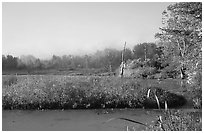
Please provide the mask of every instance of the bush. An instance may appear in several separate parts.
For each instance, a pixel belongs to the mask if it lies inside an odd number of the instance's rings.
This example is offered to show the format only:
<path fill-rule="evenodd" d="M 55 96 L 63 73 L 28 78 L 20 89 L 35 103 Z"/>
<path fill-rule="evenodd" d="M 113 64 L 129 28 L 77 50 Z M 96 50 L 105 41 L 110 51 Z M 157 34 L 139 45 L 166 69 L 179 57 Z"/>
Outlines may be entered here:
<path fill-rule="evenodd" d="M 141 59 L 136 59 L 134 60 L 130 61 L 132 60 L 128 60 L 127 64 L 127 68 L 130 69 L 135 69 L 141 67 L 143 67 L 144 63 L 139 60 Z"/>
<path fill-rule="evenodd" d="M 192 99 L 193 105 L 195 109 L 201 109 L 202 107 L 202 73 L 197 71 L 195 73 L 195 71 L 193 72 L 188 74 L 187 83 L 188 84 L 187 89 L 187 93 L 190 94 L 186 96 L 190 99 Z"/>
<path fill-rule="evenodd" d="M 146 78 L 156 73 L 156 68 L 152 67 L 143 67 L 143 72 L 142 70 L 141 76 L 144 78 Z"/>
<path fill-rule="evenodd" d="M 177 69 L 176 65 L 170 65 L 172 66 L 168 66 L 163 69 L 162 69 L 161 74 L 162 76 L 160 77 L 164 79 L 169 78 L 175 78 L 173 79 L 177 78 L 180 73 Z"/>
<path fill-rule="evenodd" d="M 133 69 L 132 72 L 131 77 L 138 78 L 148 78 L 152 76 L 152 75 L 156 73 L 157 69 L 156 71 L 156 68 L 152 67 L 140 67 L 136 69 Z"/>
<path fill-rule="evenodd" d="M 160 131 L 202 131 L 202 119 L 201 121 L 202 116 L 202 112 L 185 112 L 178 110 L 167 110 L 169 111 L 165 111 L 160 117 L 161 118 L 157 120 L 159 121 L 155 121 L 152 125 L 151 124 L 147 130 Z"/>

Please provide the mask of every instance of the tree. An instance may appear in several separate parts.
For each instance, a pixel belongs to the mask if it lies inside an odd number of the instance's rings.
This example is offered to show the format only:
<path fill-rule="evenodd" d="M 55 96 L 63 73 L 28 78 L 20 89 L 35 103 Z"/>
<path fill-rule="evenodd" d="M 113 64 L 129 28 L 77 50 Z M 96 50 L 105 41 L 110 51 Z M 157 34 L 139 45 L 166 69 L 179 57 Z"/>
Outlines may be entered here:
<path fill-rule="evenodd" d="M 131 49 L 127 48 L 124 50 L 124 60 L 125 62 L 130 59 L 131 61 L 133 58 L 133 53 Z"/>
<path fill-rule="evenodd" d="M 7 60 L 6 62 L 6 56 L 4 55 L 2 55 L 2 69 L 4 70 L 6 68 L 6 64 Z"/>
<path fill-rule="evenodd" d="M 201 61 L 202 31 L 202 3 L 200 2 L 183 2 L 174 4 L 168 6 L 166 10 L 162 13 L 163 17 L 163 21 L 164 27 L 160 27 L 161 33 L 157 33 L 155 36 L 159 38 L 163 43 L 164 41 L 164 50 L 169 54 L 165 56 L 171 56 L 173 60 L 174 59 L 178 59 L 179 63 L 178 69 L 179 68 L 180 70 L 181 78 L 184 79 L 186 74 L 186 70 L 191 71 L 192 69 L 201 65 Z"/>
<path fill-rule="evenodd" d="M 14 57 L 11 55 L 4 56 L 3 54 L 2 59 L 2 69 L 5 70 L 13 70 L 17 69 L 18 61 L 17 63 L 18 58 L 16 57 Z"/>
<path fill-rule="evenodd" d="M 141 58 L 143 61 L 145 56 L 144 45 L 142 44 L 138 44 L 134 46 L 133 49 L 133 55 L 135 59 L 137 59 Z"/>
<path fill-rule="evenodd" d="M 104 50 L 104 55 L 105 53 L 104 60 L 105 58 L 104 63 L 105 67 L 107 67 L 110 72 L 111 72 L 117 68 L 118 67 L 119 67 L 121 60 L 121 52 L 115 49 L 108 49 L 108 48 Z"/>
<path fill-rule="evenodd" d="M 160 50 L 155 43 L 140 43 L 142 44 L 135 45 L 133 49 L 133 58 L 138 59 L 140 58 L 142 61 L 146 61 L 148 59 L 152 60 L 153 58 L 154 60 L 155 56 L 160 56 L 161 52 Z"/>

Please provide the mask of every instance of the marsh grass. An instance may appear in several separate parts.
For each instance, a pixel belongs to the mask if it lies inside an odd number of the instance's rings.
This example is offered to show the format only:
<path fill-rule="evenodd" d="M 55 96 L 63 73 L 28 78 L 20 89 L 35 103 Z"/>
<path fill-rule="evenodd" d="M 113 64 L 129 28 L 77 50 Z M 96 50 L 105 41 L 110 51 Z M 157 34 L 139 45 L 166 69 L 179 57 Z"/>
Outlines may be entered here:
<path fill-rule="evenodd" d="M 3 83 L 2 92 L 2 97 L 3 109 L 88 109 L 111 108 L 137 108 L 148 107 L 149 105 L 153 105 L 152 108 L 157 108 L 157 102 L 155 99 L 154 93 L 151 93 L 154 91 L 161 103 L 161 107 L 164 108 L 164 100 L 168 99 L 167 103 L 175 103 L 171 105 L 176 105 L 181 106 L 181 96 L 167 92 L 158 87 L 151 87 L 152 90 L 148 100 L 146 96 L 148 89 L 144 86 L 138 80 L 129 78 L 103 77 L 95 76 L 58 76 L 48 75 L 44 76 L 38 75 L 28 76 L 17 76 L 17 82 L 9 86 Z M 3 76 L 3 80 L 7 80 L 7 76 Z"/>
<path fill-rule="evenodd" d="M 18 80 L 17 81 L 17 76 L 15 75 L 10 75 L 8 76 L 4 78 L 3 78 L 2 82 L 3 84 L 1 85 L 6 86 L 11 86 L 13 84 L 17 84 Z"/>
<path fill-rule="evenodd" d="M 202 114 L 198 112 L 188 112 L 186 113 L 179 110 L 169 110 L 168 107 L 166 100 L 165 103 L 165 110 L 161 110 L 160 106 L 160 102 L 155 93 L 155 99 L 157 100 L 158 108 L 162 113 L 163 111 L 162 115 L 159 115 L 157 121 L 154 122 L 154 124 L 148 126 L 147 130 L 165 131 L 201 131 L 202 129 Z"/>
<path fill-rule="evenodd" d="M 159 131 L 202 131 L 202 113 L 200 112 L 185 112 L 181 110 L 167 110 L 169 111 L 164 111 L 162 115 L 158 116 L 159 118 L 160 116 L 160 121 L 159 119 L 152 124 L 148 126 L 150 127 L 146 129 L 148 130 Z"/>

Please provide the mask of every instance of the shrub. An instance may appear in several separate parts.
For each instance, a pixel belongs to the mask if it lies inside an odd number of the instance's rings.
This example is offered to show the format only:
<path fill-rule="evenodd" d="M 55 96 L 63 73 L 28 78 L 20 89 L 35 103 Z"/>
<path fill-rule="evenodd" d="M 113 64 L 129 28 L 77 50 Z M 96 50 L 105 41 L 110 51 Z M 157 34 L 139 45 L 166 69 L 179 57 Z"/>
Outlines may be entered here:
<path fill-rule="evenodd" d="M 141 59 L 136 59 L 134 60 L 130 61 L 132 60 L 128 60 L 127 64 L 127 68 L 130 69 L 135 69 L 141 67 L 143 67 L 144 63 L 139 60 Z"/>
<path fill-rule="evenodd" d="M 202 119 L 202 113 L 200 112 L 185 112 L 178 110 L 168 110 L 163 113 L 157 121 L 154 121 L 152 125 L 151 124 L 147 130 L 162 131 L 202 131 L 202 122 L 201 117 Z"/>
<path fill-rule="evenodd" d="M 131 77 L 138 78 L 148 78 L 152 75 L 156 73 L 157 69 L 156 71 L 156 68 L 152 67 L 140 67 L 136 69 L 133 69 L 131 75 L 130 73 Z"/>
<path fill-rule="evenodd" d="M 173 65 L 165 67 L 165 68 L 161 70 L 161 75 L 163 76 L 160 76 L 164 79 L 169 78 L 177 78 L 180 73 L 178 69 L 177 71 L 177 66 L 173 64 Z"/>
<path fill-rule="evenodd" d="M 141 75 L 143 78 L 146 77 L 148 77 L 156 73 L 156 68 L 152 67 L 143 67 L 143 69 Z"/>
<path fill-rule="evenodd" d="M 187 93 L 190 94 L 186 96 L 190 99 L 192 99 L 193 104 L 194 108 L 199 109 L 203 108 L 202 107 L 202 73 L 198 71 L 195 71 L 191 73 L 188 73 L 188 77 L 186 82 L 188 86 L 187 87 Z"/>

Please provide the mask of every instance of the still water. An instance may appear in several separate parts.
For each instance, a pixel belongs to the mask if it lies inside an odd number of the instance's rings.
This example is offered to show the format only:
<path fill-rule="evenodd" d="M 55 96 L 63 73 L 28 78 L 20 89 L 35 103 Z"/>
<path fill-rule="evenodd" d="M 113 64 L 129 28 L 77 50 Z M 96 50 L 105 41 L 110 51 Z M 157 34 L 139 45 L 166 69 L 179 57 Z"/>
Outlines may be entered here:
<path fill-rule="evenodd" d="M 127 125 L 130 129 L 132 126 L 136 130 L 144 130 L 145 126 L 127 121 L 119 119 L 112 119 L 115 118 L 125 118 L 141 122 L 147 124 L 151 124 L 152 121 L 157 119 L 157 117 L 161 112 L 157 110 L 137 109 L 100 109 L 94 110 L 52 110 L 36 111 L 14 110 L 2 110 L 2 127 L 3 131 L 60 131 L 123 131 L 127 130 Z"/>

